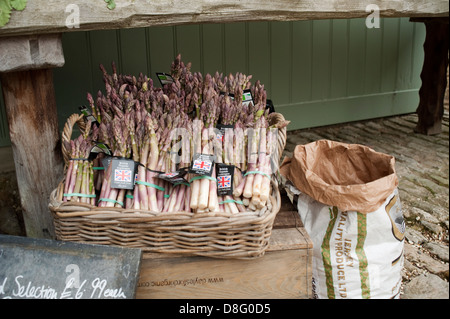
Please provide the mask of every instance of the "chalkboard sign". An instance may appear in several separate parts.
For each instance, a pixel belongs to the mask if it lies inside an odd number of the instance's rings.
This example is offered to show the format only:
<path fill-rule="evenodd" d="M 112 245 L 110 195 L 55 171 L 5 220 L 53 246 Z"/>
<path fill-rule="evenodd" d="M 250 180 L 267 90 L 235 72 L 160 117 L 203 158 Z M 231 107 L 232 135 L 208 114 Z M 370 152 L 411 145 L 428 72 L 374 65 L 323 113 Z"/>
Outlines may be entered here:
<path fill-rule="evenodd" d="M 127 299 L 134 298 L 136 290 L 142 254 L 140 249 L 86 244 L 13 236 L 0 235 L 0 299 L 12 298 L 39 299 L 109 299 L 114 298 Z"/>

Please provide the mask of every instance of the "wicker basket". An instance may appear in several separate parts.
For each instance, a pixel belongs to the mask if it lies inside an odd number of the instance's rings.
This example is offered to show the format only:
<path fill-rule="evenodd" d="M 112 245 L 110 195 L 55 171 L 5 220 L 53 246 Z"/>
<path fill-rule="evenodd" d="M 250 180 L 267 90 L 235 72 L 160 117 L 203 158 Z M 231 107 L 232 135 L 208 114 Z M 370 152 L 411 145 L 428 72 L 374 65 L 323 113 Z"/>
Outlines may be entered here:
<path fill-rule="evenodd" d="M 121 208 L 98 207 L 83 203 L 62 201 L 63 180 L 51 194 L 49 207 L 53 215 L 56 235 L 58 240 L 95 244 L 114 245 L 142 249 L 144 259 L 147 253 L 176 253 L 205 256 L 220 258 L 255 258 L 263 255 L 268 246 L 274 220 L 280 209 L 281 202 L 277 181 L 272 178 L 272 193 L 265 207 L 258 211 L 248 211 L 233 215 L 214 213 L 169 212 L 157 213 L 146 210 L 127 209 Z M 83 131 L 84 120 L 81 115 L 74 114 L 68 120 L 63 132 L 63 139 L 70 140 L 73 127 L 77 122 Z M 282 153 L 286 140 L 286 128 L 279 129 L 278 138 L 278 156 Z M 278 113 L 272 117 L 272 121 L 284 121 L 284 117 Z M 68 162 L 68 156 L 63 148 L 64 159 Z"/>

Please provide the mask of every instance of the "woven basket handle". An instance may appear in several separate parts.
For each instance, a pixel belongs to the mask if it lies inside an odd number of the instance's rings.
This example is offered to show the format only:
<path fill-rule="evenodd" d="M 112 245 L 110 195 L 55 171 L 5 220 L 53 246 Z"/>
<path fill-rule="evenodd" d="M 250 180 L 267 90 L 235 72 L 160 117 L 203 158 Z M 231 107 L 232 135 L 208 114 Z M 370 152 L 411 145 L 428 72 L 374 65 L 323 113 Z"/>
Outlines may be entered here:
<path fill-rule="evenodd" d="M 70 153 L 69 151 L 66 147 L 67 143 L 70 143 L 73 130 L 75 124 L 77 124 L 79 128 L 82 135 L 86 128 L 86 123 L 84 119 L 84 115 L 82 114 L 77 114 L 75 113 L 70 116 L 67 120 L 62 133 L 62 152 L 66 168 L 68 164 L 70 159 Z"/>
<path fill-rule="evenodd" d="M 278 129 L 278 136 L 277 140 L 278 144 L 277 154 L 278 156 L 276 157 L 279 162 L 280 160 L 286 144 L 287 134 L 287 129 L 288 128 L 284 127 L 280 129 Z M 273 113 L 270 118 L 270 122 L 269 125 L 273 125 L 279 122 L 284 122 L 285 120 L 284 116 L 280 113 Z M 279 163 L 277 163 L 278 167 Z"/>

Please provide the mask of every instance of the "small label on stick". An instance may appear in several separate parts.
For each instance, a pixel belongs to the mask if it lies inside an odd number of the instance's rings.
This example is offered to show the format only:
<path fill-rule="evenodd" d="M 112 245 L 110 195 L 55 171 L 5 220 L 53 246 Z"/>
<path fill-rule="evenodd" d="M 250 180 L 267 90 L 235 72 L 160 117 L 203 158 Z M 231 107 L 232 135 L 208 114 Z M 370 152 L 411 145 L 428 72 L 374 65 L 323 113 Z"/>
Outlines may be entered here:
<path fill-rule="evenodd" d="M 170 84 L 174 82 L 175 82 L 171 75 L 165 73 L 157 72 L 156 74 L 162 86 L 164 86 L 166 84 Z"/>
<path fill-rule="evenodd" d="M 245 89 L 247 90 L 244 90 L 242 98 L 242 103 L 243 105 L 247 105 L 251 103 L 254 104 L 253 101 L 253 97 L 250 89 Z"/>
<path fill-rule="evenodd" d="M 91 111 L 85 106 L 80 106 L 79 108 L 81 113 L 82 113 L 87 121 L 90 120 L 92 124 L 99 126 L 99 124 L 96 118 L 93 116 Z"/>
<path fill-rule="evenodd" d="M 107 155 L 107 156 L 111 156 L 112 155 L 112 151 L 111 150 L 107 144 L 98 142 L 94 142 L 94 146 L 91 148 L 90 153 L 88 159 L 91 160 L 95 159 L 99 153 L 103 153 Z"/>

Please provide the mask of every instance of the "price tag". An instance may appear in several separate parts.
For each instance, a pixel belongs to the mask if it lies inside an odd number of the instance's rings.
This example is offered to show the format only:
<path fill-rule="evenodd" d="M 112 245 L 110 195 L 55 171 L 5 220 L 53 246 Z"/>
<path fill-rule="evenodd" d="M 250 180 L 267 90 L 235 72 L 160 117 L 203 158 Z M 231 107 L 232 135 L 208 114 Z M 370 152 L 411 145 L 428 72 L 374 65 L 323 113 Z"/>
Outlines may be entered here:
<path fill-rule="evenodd" d="M 97 156 L 99 153 L 103 153 L 107 155 L 107 156 L 111 156 L 112 154 L 112 152 L 108 145 L 104 143 L 94 141 L 94 143 L 95 145 L 91 148 L 88 159 L 91 160 L 92 160 L 97 157 Z"/>
<path fill-rule="evenodd" d="M 193 155 L 193 159 L 190 168 L 189 167 L 189 172 L 201 175 L 211 176 L 214 166 L 213 168 L 214 162 L 214 155 L 201 154 L 197 153 Z"/>
<path fill-rule="evenodd" d="M 253 97 L 250 89 L 246 89 L 248 90 L 244 90 L 242 98 L 242 103 L 243 105 L 247 105 L 251 103 L 254 104 L 253 101 Z"/>
<path fill-rule="evenodd" d="M 254 105 L 253 98 L 253 97 L 250 89 L 247 89 L 243 91 L 242 99 L 242 103 L 243 105 L 247 105 L 251 103 L 253 103 Z M 230 100 L 234 100 L 234 94 L 230 93 L 228 93 L 228 96 L 232 99 Z M 219 95 L 224 95 L 227 93 L 223 92 L 220 92 Z"/>
<path fill-rule="evenodd" d="M 96 118 L 93 116 L 91 111 L 85 106 L 80 106 L 79 109 L 80 111 L 84 116 L 87 121 L 90 120 L 92 124 L 99 126 L 99 124 Z"/>
<path fill-rule="evenodd" d="M 184 178 L 184 177 L 187 173 L 187 171 L 174 171 L 176 172 L 165 173 L 159 174 L 157 177 L 164 180 L 169 182 L 173 184 L 178 183 L 187 182 Z"/>
<path fill-rule="evenodd" d="M 216 164 L 217 186 L 217 194 L 220 195 L 232 195 L 233 193 L 233 186 L 234 170 L 235 166 L 233 165 L 228 165 L 220 163 Z"/>
<path fill-rule="evenodd" d="M 166 84 L 170 84 L 174 82 L 175 82 L 171 75 L 165 73 L 157 72 L 156 74 L 162 86 L 164 86 Z"/>

